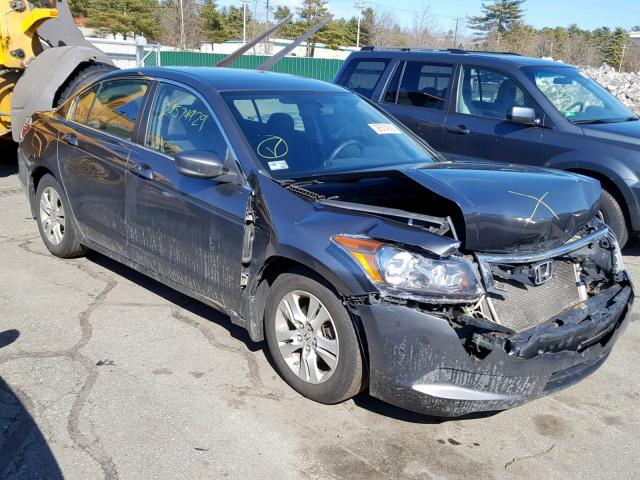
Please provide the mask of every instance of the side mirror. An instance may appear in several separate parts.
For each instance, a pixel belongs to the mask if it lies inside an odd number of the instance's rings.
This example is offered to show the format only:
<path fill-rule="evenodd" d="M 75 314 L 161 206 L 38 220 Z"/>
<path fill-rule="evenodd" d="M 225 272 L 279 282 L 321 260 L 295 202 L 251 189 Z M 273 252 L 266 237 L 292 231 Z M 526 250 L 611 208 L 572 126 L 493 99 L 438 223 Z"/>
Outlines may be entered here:
<path fill-rule="evenodd" d="M 513 106 L 507 114 L 507 120 L 515 123 L 534 126 L 540 124 L 540 122 L 536 117 L 536 113 L 534 109 L 529 107 Z"/>
<path fill-rule="evenodd" d="M 223 160 L 214 152 L 193 150 L 181 152 L 174 155 L 176 168 L 180 174 L 192 177 L 206 179 L 216 178 L 226 173 Z"/>

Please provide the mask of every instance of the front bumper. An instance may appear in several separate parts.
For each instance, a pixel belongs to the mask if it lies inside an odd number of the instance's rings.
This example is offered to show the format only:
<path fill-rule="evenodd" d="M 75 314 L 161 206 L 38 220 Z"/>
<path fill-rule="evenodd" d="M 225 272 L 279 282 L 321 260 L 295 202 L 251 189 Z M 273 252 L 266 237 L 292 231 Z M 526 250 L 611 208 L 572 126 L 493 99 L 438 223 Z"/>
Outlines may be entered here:
<path fill-rule="evenodd" d="M 603 364 L 627 322 L 634 295 L 631 285 L 625 281 L 539 325 L 518 334 L 490 335 L 478 330 L 477 338 L 486 352 L 480 355 L 469 350 L 459 333 L 448 320 L 402 305 L 362 304 L 355 307 L 366 333 L 370 366 L 370 392 L 372 396 L 409 410 L 441 417 L 456 417 L 476 412 L 502 410 L 514 407 L 576 383 L 593 372 Z"/>

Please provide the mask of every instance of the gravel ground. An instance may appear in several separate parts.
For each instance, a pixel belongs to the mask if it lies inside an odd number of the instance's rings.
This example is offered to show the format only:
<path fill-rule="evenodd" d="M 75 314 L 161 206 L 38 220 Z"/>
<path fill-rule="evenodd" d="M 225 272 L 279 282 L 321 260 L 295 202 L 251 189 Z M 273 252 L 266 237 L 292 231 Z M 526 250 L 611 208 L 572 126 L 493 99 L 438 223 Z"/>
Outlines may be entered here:
<path fill-rule="evenodd" d="M 0 478 L 13 479 L 116 479 L 277 478 L 281 479 L 382 478 L 523 478 L 568 479 L 637 478 L 640 465 L 640 369 L 640 327 L 632 322 L 607 362 L 598 372 L 573 388 L 522 407 L 483 418 L 443 422 L 397 409 L 364 395 L 339 405 L 325 406 L 301 398 L 276 375 L 261 345 L 254 344 L 222 315 L 101 256 L 65 261 L 49 256 L 39 238 L 18 181 L 14 157 L 3 150 L 0 162 L 0 391 Z M 640 274 L 639 246 L 626 250 L 627 265 L 634 275 Z"/>

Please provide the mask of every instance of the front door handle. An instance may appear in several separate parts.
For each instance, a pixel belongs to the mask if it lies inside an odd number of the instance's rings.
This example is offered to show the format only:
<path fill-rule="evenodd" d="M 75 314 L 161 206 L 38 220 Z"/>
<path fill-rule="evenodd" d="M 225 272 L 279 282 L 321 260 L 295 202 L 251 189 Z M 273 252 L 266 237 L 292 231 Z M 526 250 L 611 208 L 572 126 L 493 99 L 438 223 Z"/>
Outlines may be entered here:
<path fill-rule="evenodd" d="M 142 178 L 153 180 L 154 176 L 153 175 L 153 171 L 150 166 L 145 163 L 139 163 L 137 164 L 133 164 L 129 169 L 133 174 Z"/>
<path fill-rule="evenodd" d="M 67 133 L 62 136 L 62 140 L 66 143 L 73 146 L 78 146 L 78 140 L 76 135 L 72 133 Z"/>
<path fill-rule="evenodd" d="M 455 134 L 462 135 L 468 135 L 471 131 L 464 126 L 465 125 L 457 125 L 459 126 L 455 126 L 449 127 L 447 128 L 448 132 Z"/>

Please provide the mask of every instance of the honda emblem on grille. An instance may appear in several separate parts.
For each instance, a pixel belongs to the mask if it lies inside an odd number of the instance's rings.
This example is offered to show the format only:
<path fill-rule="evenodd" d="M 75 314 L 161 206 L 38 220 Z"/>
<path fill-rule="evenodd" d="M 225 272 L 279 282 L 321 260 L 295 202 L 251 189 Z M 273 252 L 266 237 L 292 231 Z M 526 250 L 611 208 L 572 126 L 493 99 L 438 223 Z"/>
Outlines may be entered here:
<path fill-rule="evenodd" d="M 541 285 L 545 283 L 553 277 L 554 264 L 552 260 L 550 260 L 538 264 L 533 267 L 534 275 L 534 281 L 535 285 Z"/>

